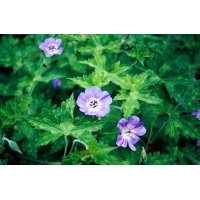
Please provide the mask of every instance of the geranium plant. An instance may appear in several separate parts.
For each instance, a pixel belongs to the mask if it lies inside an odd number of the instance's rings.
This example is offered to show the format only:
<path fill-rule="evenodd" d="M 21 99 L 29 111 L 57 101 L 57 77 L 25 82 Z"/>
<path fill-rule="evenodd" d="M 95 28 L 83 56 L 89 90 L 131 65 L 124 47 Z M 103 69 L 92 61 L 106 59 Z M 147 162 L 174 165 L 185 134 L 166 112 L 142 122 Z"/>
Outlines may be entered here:
<path fill-rule="evenodd" d="M 94 165 L 196 165 L 200 164 L 199 142 L 200 138 L 200 92 L 199 88 L 200 56 L 200 35 L 158 35 L 110 34 L 100 35 L 96 34 L 78 35 L 57 34 L 47 35 L 33 34 L 35 35 L 0 35 L 0 42 L 0 142 L 0 164 L 36 165 L 41 164 L 54 165 Z"/>

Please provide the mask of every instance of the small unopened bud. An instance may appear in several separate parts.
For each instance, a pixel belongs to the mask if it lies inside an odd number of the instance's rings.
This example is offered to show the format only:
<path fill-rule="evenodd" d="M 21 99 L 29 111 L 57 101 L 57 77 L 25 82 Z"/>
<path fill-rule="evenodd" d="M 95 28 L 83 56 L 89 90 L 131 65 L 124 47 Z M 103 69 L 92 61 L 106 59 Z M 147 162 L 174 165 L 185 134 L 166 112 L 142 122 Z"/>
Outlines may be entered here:
<path fill-rule="evenodd" d="M 142 152 L 141 153 L 142 158 L 146 163 L 147 157 L 146 152 L 143 146 L 142 148 Z"/>
<path fill-rule="evenodd" d="M 81 34 L 81 38 L 84 42 L 85 41 L 89 38 L 89 34 Z"/>
<path fill-rule="evenodd" d="M 121 39 L 121 43 L 123 43 L 129 38 L 129 34 L 127 34 Z"/>
<path fill-rule="evenodd" d="M 8 139 L 4 137 L 2 139 L 7 141 L 9 145 L 10 148 L 15 151 L 21 154 L 22 154 L 21 150 L 19 148 L 18 144 L 14 141 Z"/>

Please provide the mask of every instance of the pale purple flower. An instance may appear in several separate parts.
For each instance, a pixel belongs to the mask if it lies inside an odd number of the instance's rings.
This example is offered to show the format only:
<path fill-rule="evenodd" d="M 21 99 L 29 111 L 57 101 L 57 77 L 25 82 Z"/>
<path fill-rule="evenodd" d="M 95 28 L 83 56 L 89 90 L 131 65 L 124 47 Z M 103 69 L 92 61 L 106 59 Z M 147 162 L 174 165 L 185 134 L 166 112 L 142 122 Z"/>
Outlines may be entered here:
<path fill-rule="evenodd" d="M 196 110 L 198 111 L 192 113 L 193 116 L 197 116 L 195 117 L 200 120 L 200 109 Z"/>
<path fill-rule="evenodd" d="M 85 115 L 98 116 L 104 116 L 109 113 L 110 109 L 110 104 L 112 103 L 112 99 L 107 91 L 101 91 L 101 89 L 97 87 L 93 87 L 95 88 L 87 88 L 84 94 L 82 91 L 78 97 L 77 102 L 76 102 L 79 107 L 80 111 L 85 113 Z"/>
<path fill-rule="evenodd" d="M 120 132 L 117 138 L 116 144 L 119 146 L 126 147 L 127 147 L 127 143 L 128 144 L 131 150 L 135 151 L 136 149 L 134 145 L 141 139 L 137 136 L 143 136 L 146 132 L 146 130 L 143 125 L 144 124 L 143 122 L 139 122 L 140 119 L 136 116 L 132 116 L 127 120 L 124 118 L 121 119 L 118 123 L 117 127 L 119 128 Z"/>
<path fill-rule="evenodd" d="M 196 146 L 200 147 L 200 139 L 198 139 L 196 145 Z"/>
<path fill-rule="evenodd" d="M 44 51 L 44 52 L 46 56 L 46 57 L 50 57 L 56 54 L 61 54 L 63 50 L 61 46 L 60 48 L 60 45 L 62 41 L 61 39 L 55 39 L 52 37 L 45 39 L 45 41 L 41 43 L 40 42 L 39 48 Z"/>
<path fill-rule="evenodd" d="M 54 88 L 56 88 L 60 87 L 62 82 L 61 81 L 58 77 L 57 79 L 53 80 L 52 83 Z"/>

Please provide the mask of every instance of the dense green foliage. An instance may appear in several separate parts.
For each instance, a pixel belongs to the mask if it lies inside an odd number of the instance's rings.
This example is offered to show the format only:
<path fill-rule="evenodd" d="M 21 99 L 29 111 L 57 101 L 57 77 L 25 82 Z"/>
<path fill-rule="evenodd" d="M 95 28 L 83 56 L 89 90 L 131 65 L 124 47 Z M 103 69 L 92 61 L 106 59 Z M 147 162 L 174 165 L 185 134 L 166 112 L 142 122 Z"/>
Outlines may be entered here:
<path fill-rule="evenodd" d="M 195 80 L 195 75 L 200 65 L 200 35 L 115 35 L 2 35 L 0 39 L 0 158 L 0 164 L 72 164 L 133 165 L 142 164 L 146 165 L 193 164 L 200 164 L 200 155 L 196 142 L 200 137 L 200 121 L 190 114 L 200 108 L 200 99 L 199 80 Z M 108 92 L 113 99 L 110 113 L 103 117 L 86 116 L 81 112 L 76 104 L 77 96 L 87 88 L 96 86 Z M 115 142 L 120 131 L 117 127 L 118 121 L 123 117 L 127 119 L 132 115 L 139 116 L 147 131 L 136 146 L 137 150 L 132 152 L 129 148 L 118 147 Z M 63 54 L 48 57 L 38 48 L 39 44 L 49 37 L 62 38 Z M 62 83 L 59 88 L 54 89 L 51 82 L 57 78 L 61 78 Z"/>

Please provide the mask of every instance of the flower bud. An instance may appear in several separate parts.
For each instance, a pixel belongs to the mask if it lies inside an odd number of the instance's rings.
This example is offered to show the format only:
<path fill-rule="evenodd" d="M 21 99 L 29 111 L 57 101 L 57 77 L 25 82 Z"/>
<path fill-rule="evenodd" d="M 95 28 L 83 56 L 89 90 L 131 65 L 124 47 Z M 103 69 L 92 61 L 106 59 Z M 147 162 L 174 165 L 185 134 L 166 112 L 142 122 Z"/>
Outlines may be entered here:
<path fill-rule="evenodd" d="M 18 144 L 14 141 L 8 139 L 4 137 L 2 139 L 7 141 L 9 145 L 10 148 L 15 151 L 21 154 L 22 154 L 21 150 L 19 149 Z"/>

